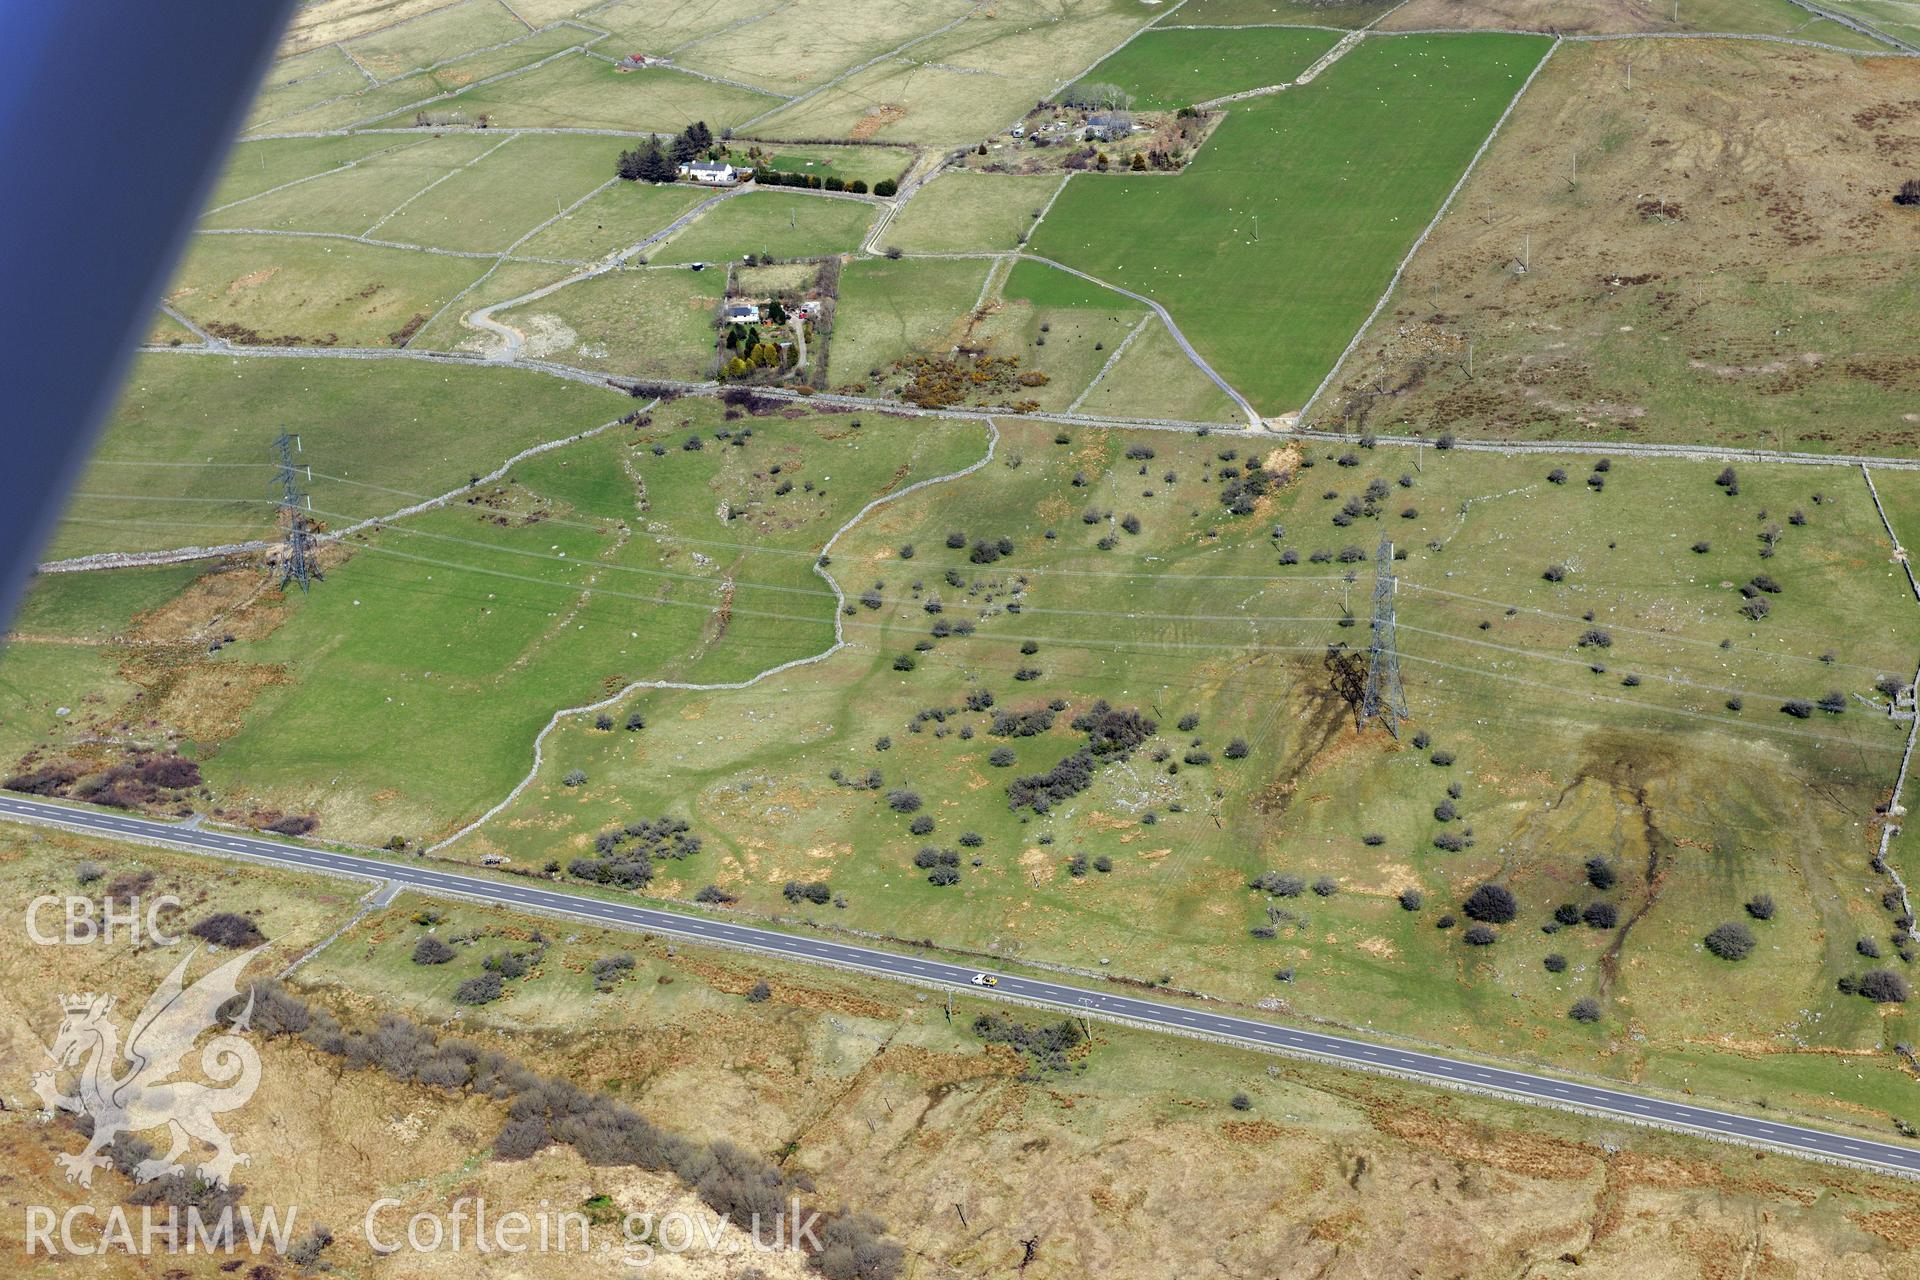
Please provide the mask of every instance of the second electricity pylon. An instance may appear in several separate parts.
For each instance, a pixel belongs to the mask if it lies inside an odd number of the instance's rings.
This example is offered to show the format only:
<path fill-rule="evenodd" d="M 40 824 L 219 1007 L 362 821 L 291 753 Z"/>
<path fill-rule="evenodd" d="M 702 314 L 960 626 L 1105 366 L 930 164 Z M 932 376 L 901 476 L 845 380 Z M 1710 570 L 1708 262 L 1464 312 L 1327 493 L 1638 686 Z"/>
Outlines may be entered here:
<path fill-rule="evenodd" d="M 304 496 L 299 490 L 299 470 L 293 460 L 294 439 L 282 428 L 275 442 L 278 461 L 275 482 L 281 494 L 278 505 L 286 526 L 287 553 L 280 567 L 280 583 L 282 587 L 297 582 L 303 593 L 309 590 L 312 581 L 323 577 L 312 554 L 311 530 L 308 522 Z"/>
<path fill-rule="evenodd" d="M 1376 554 L 1376 580 L 1374 589 L 1368 669 L 1360 712 L 1362 728 L 1375 717 L 1380 718 L 1390 734 L 1397 739 L 1400 722 L 1409 718 L 1398 662 L 1394 593 L 1393 545 L 1390 539 L 1383 538 Z"/>

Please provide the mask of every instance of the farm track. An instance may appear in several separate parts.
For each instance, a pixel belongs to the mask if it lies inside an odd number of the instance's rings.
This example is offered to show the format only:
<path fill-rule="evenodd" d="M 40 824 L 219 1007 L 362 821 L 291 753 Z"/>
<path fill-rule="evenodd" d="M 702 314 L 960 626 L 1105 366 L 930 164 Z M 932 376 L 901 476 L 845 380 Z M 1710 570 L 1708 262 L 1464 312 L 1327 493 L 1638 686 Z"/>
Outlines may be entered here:
<path fill-rule="evenodd" d="M 1582 456 L 1770 464 L 1920 471 L 1920 459 L 1856 454 L 1823 454 L 1713 445 L 1564 440 L 1520 441 L 1455 439 L 1447 443 L 1424 437 L 1378 435 L 1370 437 L 1376 446 L 1497 454 L 1503 456 Z M 1061 426 L 1149 430 L 1313 440 L 1350 446 L 1358 442 L 1354 435 L 1314 429 L 1260 431 L 1216 422 L 1054 412 L 1024 413 L 982 409 L 923 409 L 896 401 L 826 392 L 807 394 L 774 387 L 754 389 L 763 398 L 826 408 L 873 412 L 901 418 L 1042 422 Z M 545 360 L 521 359 L 509 362 L 469 353 L 418 351 L 399 348 L 279 347 L 233 346 L 215 338 L 206 346 L 149 346 L 141 349 L 150 354 L 252 358 L 378 360 L 407 359 L 490 368 L 520 368 L 591 386 L 630 393 L 639 386 L 690 396 L 717 396 L 724 388 L 713 382 L 655 381 L 639 384 L 610 375 Z M 147 552 L 107 553 L 45 562 L 36 567 L 41 572 L 69 572 L 181 563 L 263 551 L 275 545 L 262 540 L 212 546 L 190 546 Z M 395 513 L 361 522 L 352 531 L 401 516 Z M 491 474 L 495 479 L 523 455 L 518 455 Z M 461 489 L 434 500 L 436 505 L 457 496 Z M 542 447 L 553 447 L 579 437 L 569 437 Z"/>
<path fill-rule="evenodd" d="M 665 227 L 625 250 L 609 256 L 597 264 L 527 293 L 480 308 L 462 318 L 462 323 L 489 333 L 500 339 L 503 345 L 498 353 L 488 353 L 489 362 L 507 364 L 519 363 L 525 344 L 525 335 L 521 330 L 493 319 L 493 313 L 514 308 L 547 296 L 563 288 L 620 269 L 629 259 L 672 235 L 712 208 L 751 189 L 747 187 L 734 187 L 700 203 Z"/>

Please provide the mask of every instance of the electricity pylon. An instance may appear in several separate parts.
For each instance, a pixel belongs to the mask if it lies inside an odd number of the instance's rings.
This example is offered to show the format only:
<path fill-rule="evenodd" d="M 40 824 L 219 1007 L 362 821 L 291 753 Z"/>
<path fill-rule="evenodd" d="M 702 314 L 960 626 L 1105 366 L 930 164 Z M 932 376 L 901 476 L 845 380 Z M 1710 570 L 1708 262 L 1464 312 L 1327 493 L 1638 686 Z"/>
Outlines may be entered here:
<path fill-rule="evenodd" d="M 1395 580 L 1393 570 L 1393 545 L 1390 539 L 1383 538 L 1376 553 L 1376 580 L 1374 589 L 1368 669 L 1361 707 L 1362 726 L 1379 716 L 1391 735 L 1397 739 L 1399 724 L 1409 718 L 1399 667 L 1395 621 Z"/>
<path fill-rule="evenodd" d="M 275 481 L 281 494 L 278 505 L 286 526 L 287 553 L 280 567 L 280 583 L 282 587 L 297 582 L 304 594 L 309 590 L 312 581 L 324 578 L 312 554 L 311 532 L 307 516 L 306 498 L 299 489 L 299 470 L 293 460 L 294 439 L 283 428 L 274 442 L 279 461 Z"/>

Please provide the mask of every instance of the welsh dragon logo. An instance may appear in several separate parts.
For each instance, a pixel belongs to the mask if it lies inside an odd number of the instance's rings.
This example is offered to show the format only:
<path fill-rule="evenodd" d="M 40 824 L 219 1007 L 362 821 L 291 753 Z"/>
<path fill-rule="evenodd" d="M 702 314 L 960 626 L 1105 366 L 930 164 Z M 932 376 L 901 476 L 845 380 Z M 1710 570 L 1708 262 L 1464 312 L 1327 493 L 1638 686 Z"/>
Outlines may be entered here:
<path fill-rule="evenodd" d="M 198 1165 L 200 1177 L 224 1185 L 248 1157 L 238 1153 L 214 1117 L 247 1104 L 258 1087 L 261 1067 L 257 1050 L 240 1035 L 248 1029 L 253 1008 L 252 994 L 237 1018 L 222 1028 L 218 1010 L 237 995 L 238 976 L 258 949 L 237 955 L 187 987 L 183 982 L 191 955 L 184 957 L 150 998 L 133 1023 L 123 1051 L 110 996 L 71 995 L 62 999 L 63 1020 L 48 1054 L 60 1072 L 78 1072 L 72 1095 L 59 1093 L 55 1069 L 37 1072 L 32 1082 L 48 1120 L 61 1110 L 86 1115 L 94 1122 L 90 1140 L 83 1152 L 56 1156 L 68 1180 L 90 1188 L 94 1171 L 113 1162 L 101 1153 L 123 1134 L 137 1134 L 164 1126 L 170 1130 L 171 1148 L 162 1156 L 141 1161 L 134 1169 L 135 1180 L 145 1182 L 185 1170 L 180 1158 L 194 1139 L 213 1147 L 213 1155 Z M 177 1079 L 183 1059 L 205 1031 L 221 1029 L 201 1050 L 199 1066 L 212 1085 Z"/>

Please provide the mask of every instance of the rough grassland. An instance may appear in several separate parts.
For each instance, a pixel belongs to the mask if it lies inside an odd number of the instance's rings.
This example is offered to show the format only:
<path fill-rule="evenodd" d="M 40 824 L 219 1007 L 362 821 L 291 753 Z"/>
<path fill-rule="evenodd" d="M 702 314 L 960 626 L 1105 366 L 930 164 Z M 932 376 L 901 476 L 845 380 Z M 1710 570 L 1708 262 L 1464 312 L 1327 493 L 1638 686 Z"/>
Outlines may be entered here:
<path fill-rule="evenodd" d="M 634 182 L 622 182 L 600 193 L 523 244 L 517 252 L 527 256 L 591 261 L 637 244 L 714 194 L 688 184 L 658 185 Z"/>
<path fill-rule="evenodd" d="M 445 186 L 450 174 L 472 164 L 499 143 L 501 139 L 468 133 L 436 137 L 389 139 L 385 148 L 351 166 L 278 191 L 265 192 L 205 216 L 200 225 L 211 228 L 330 232 L 361 235 L 434 184 Z M 380 227 L 379 239 L 406 239 L 391 233 L 392 222 Z"/>
<path fill-rule="evenodd" d="M 595 137 L 523 135 L 414 199 L 381 228 L 381 237 L 464 251 L 501 251 L 613 178 L 620 140 Z"/>
<path fill-rule="evenodd" d="M 526 333 L 528 355 L 554 358 L 579 366 L 639 377 L 697 381 L 709 375 L 714 359 L 716 336 L 714 324 L 726 278 L 722 272 L 629 269 L 579 281 L 525 306 L 496 314 L 497 319 Z"/>
<path fill-rule="evenodd" d="M 1512 35 L 1368 38 L 1309 86 L 1235 107 L 1194 162 L 1177 178 L 1108 176 L 1072 181 L 1035 235 L 1035 250 L 1161 301 L 1206 359 L 1268 415 L 1300 409 L 1387 284 L 1396 266 L 1546 48 L 1544 40 Z M 1237 297 L 1247 309 L 1222 304 Z"/>
<path fill-rule="evenodd" d="M 723 262 L 754 253 L 785 259 L 847 253 L 856 249 L 879 209 L 869 202 L 766 190 L 751 191 L 716 205 L 651 253 L 651 261 L 659 263 Z"/>
<path fill-rule="evenodd" d="M 472 504 L 409 520 L 364 541 L 329 572 L 326 589 L 293 601 L 284 627 L 227 659 L 280 666 L 287 678 L 266 688 L 205 767 L 224 802 L 320 813 L 324 831 L 353 840 L 430 839 L 475 816 L 507 791 L 531 764 L 533 738 L 556 708 L 598 700 L 636 678 L 739 681 L 784 661 L 818 652 L 832 643 L 833 596 L 810 568 L 822 544 L 862 505 L 885 491 L 963 466 L 981 453 L 984 433 L 978 426 L 930 427 L 910 435 L 836 416 L 755 419 L 729 424 L 712 401 L 678 401 L 656 409 L 649 423 L 532 459 Z M 623 715 L 609 736 L 632 739 Z M 731 445 L 732 432 L 752 428 L 745 446 Z M 704 450 L 682 448 L 687 437 L 704 438 Z"/>
<path fill-rule="evenodd" d="M 1892 1280 L 1904 1263 L 1912 1193 L 1904 1184 L 1563 1113 L 1518 1109 L 1387 1080 L 1096 1023 L 1067 1071 L 1022 1080 L 1023 1061 L 978 1041 L 972 1019 L 989 1011 L 1036 1024 L 1042 1017 L 960 997 L 951 1012 L 909 988 L 828 971 L 571 926 L 561 938 L 546 921 L 406 896 L 360 923 L 301 972 L 300 982 L 321 999 L 375 999 L 433 1023 L 453 1014 L 446 968 L 468 977 L 491 950 L 524 950 L 534 929 L 552 939 L 543 964 L 496 1004 L 465 1013 L 466 1035 L 507 1046 L 541 1070 L 616 1088 L 646 1116 L 763 1151 L 783 1151 L 830 1196 L 875 1209 L 916 1256 L 953 1270 L 1016 1270 L 1027 1231 L 1047 1231 L 1032 1273 L 1158 1280 L 1229 1265 L 1237 1275 L 1293 1275 L 1291 1268 L 1414 1276 L 1441 1250 L 1466 1275 L 1502 1274 L 1541 1254 L 1579 1256 L 1583 1274 L 1703 1274 L 1756 1237 L 1764 1258 L 1815 1275 L 1839 1247 L 1862 1280 Z M 435 936 L 472 939 L 438 972 L 411 964 L 410 952 L 427 929 L 412 918 L 422 907 L 442 914 Z M 635 967 L 610 992 L 594 992 L 589 967 L 608 955 L 630 955 Z M 1239 1224 L 1226 1242 L 1208 1238 L 1206 1224 L 1224 1212 Z M 921 1209 L 963 1195 L 966 1220 Z M 1152 1211 L 1118 1216 L 1103 1206 L 1125 1201 Z M 755 1004 L 744 995 L 764 979 L 772 998 Z M 1229 1109 L 1234 1092 L 1247 1094 L 1247 1112 Z"/>
<path fill-rule="evenodd" d="M 695 44 L 674 59 L 679 66 L 756 85 L 783 95 L 796 95 L 966 14 L 971 6 L 964 0 L 796 0 L 791 4 L 771 6 L 766 17 L 721 36 Z"/>
<path fill-rule="evenodd" d="M 1047 1232 L 1030 1275 L 1156 1280 L 1229 1266 L 1239 1275 L 1290 1275 L 1290 1268 L 1411 1276 L 1442 1252 L 1466 1275 L 1513 1274 L 1543 1254 L 1579 1256 L 1582 1275 L 1710 1275 L 1729 1257 L 1761 1257 L 1759 1276 L 1826 1273 L 1838 1256 L 1854 1280 L 1902 1280 L 1914 1241 L 1914 1194 L 1906 1183 L 1564 1113 L 1514 1107 L 1369 1076 L 1097 1023 L 1068 1071 L 1030 1080 L 1020 1057 L 979 1041 L 970 1024 L 989 1011 L 1037 1024 L 1039 1015 L 960 997 L 951 1014 L 913 987 L 409 895 L 352 926 L 292 977 L 294 991 L 362 1026 L 393 1010 L 440 1027 L 458 1012 L 460 1037 L 549 1074 L 605 1090 L 672 1131 L 772 1154 L 816 1181 L 821 1199 L 875 1211 L 914 1257 L 951 1272 L 1016 1270 L 1023 1240 Z M 256 1156 L 246 1175 L 251 1203 L 301 1205 L 303 1216 L 358 1224 L 376 1198 L 399 1198 L 393 1220 L 447 1208 L 446 1171 L 491 1207 L 569 1206 L 599 1195 L 621 1212 L 696 1209 L 671 1180 L 628 1167 L 591 1166 L 562 1148 L 516 1163 L 489 1159 L 503 1104 L 356 1070 L 286 1041 L 268 1041 L 255 1102 L 222 1118 L 240 1150 Z M 200 911 L 262 905 L 262 925 L 293 950 L 349 919 L 353 887 L 21 828 L 0 833 L 0 902 L 18 915 L 35 894 L 68 890 L 72 863 L 88 856 L 120 873 L 146 871 Z M 177 957 L 177 950 L 77 947 L 8 949 L 0 1011 L 23 1079 L 69 991 L 99 990 L 136 1009 Z M 21 1197 L 61 1208 L 82 1198 L 52 1159 L 78 1145 L 65 1125 L 13 1124 L 0 1137 Z M 485 1009 L 453 1007 L 445 993 L 446 968 L 471 976 L 491 951 L 531 951 L 536 932 L 546 940 L 543 962 Z M 514 1274 L 530 1280 L 578 1280 L 578 1253 L 515 1254 Z M 381 1269 L 358 1230 L 341 1231 L 326 1255 L 333 1271 L 363 1275 Z M 461 953 L 439 970 L 411 964 L 409 953 L 429 928 Z M 446 1249 L 422 1275 L 484 1274 L 490 1255 Z M 701 1246 L 677 1264 L 688 1275 L 722 1275 L 740 1259 Z M 815 1276 L 798 1256 L 757 1254 L 753 1262 L 769 1280 Z M 588 969 L 621 954 L 634 966 L 610 991 L 595 992 Z M 119 1199 L 130 1185 L 109 1173 L 92 1195 Z M 745 1244 L 733 1227 L 713 1224 L 721 1250 Z M 924 1212 L 961 1194 L 966 1215 Z M 1224 1212 L 1238 1225 L 1224 1242 L 1211 1233 Z M 743 998 L 762 979 L 773 994 L 758 1004 Z M 1112 1203 L 1137 1203 L 1150 1212 L 1113 1214 Z M 89 1274 L 134 1276 L 102 1261 Z"/>
<path fill-rule="evenodd" d="M 1019 358 L 1022 369 L 1047 375 L 1046 385 L 1022 390 L 1019 397 L 1035 400 L 1043 411 L 1064 411 L 1091 382 L 1112 352 L 1148 313 L 1138 303 L 1045 265 L 1023 260 L 1015 263 L 999 287 L 997 297 L 970 328 L 966 345 L 1000 357 Z"/>
<path fill-rule="evenodd" d="M 776 103 L 777 99 L 659 68 L 622 73 L 603 60 L 580 55 L 556 61 L 524 74 L 466 91 L 436 105 L 435 110 L 490 115 L 493 125 L 505 127 L 572 127 L 677 132 L 696 120 L 705 120 L 716 132 L 739 123 Z"/>
<path fill-rule="evenodd" d="M 1114 84 L 1134 96 L 1136 107 L 1172 109 L 1240 91 L 1291 82 L 1342 38 L 1334 31 L 1277 27 L 1243 31 L 1179 30 L 1148 31 L 1088 72 L 1082 83 Z"/>
<path fill-rule="evenodd" d="M 527 28 L 496 0 L 468 0 L 345 43 L 346 50 L 380 80 L 392 79 L 483 47 L 524 37 Z"/>
<path fill-rule="evenodd" d="M 1658 0 L 1491 0 L 1413 0 L 1381 21 L 1380 30 L 1418 30 L 1434 28 L 1487 28 L 1555 31 L 1566 34 L 1687 31 L 1751 33 L 1789 36 L 1838 44 L 1844 47 L 1870 49 L 1887 47 L 1840 24 L 1816 18 L 1789 0 L 1686 0 L 1678 6 Z"/>
<path fill-rule="evenodd" d="M 145 345 L 197 345 L 201 340 L 186 327 L 164 312 L 156 311 L 153 316 L 151 325 L 144 339 Z"/>
<path fill-rule="evenodd" d="M 167 300 L 191 319 L 242 344 L 345 346 L 386 346 L 402 341 L 416 319 L 423 323 L 487 269 L 486 261 L 342 241 L 262 235 L 199 234 L 192 238 L 167 294 Z"/>
<path fill-rule="evenodd" d="M 992 264 L 983 260 L 880 260 L 858 260 L 848 265 L 841 275 L 829 372 L 834 386 L 842 388 L 884 375 L 895 362 L 915 353 L 944 353 L 957 342 Z"/>
<path fill-rule="evenodd" d="M 306 110 L 255 121 L 250 130 L 256 134 L 274 134 L 300 130 L 336 128 L 366 124 L 412 125 L 415 112 L 426 111 L 441 122 L 456 118 L 441 96 L 454 93 L 483 79 L 524 68 L 571 47 L 593 44 L 598 37 L 593 33 L 573 26 L 560 26 L 543 32 L 526 34 L 512 43 L 449 61 L 430 71 L 366 86 L 360 91 L 345 98 L 323 101 Z M 470 116 L 464 123 L 476 123 Z"/>
<path fill-rule="evenodd" d="M 448 0 L 315 0 L 300 6 L 292 16 L 278 52 L 281 57 L 289 60 L 320 47 L 352 39 L 392 27 L 448 7 Z"/>
<path fill-rule="evenodd" d="M 298 56 L 277 61 L 269 70 L 254 99 L 249 112 L 249 125 L 267 122 L 305 110 L 323 102 L 364 90 L 370 83 L 364 73 L 334 44 Z"/>
<path fill-rule="evenodd" d="M 1780 448 L 1910 453 L 1920 446 L 1920 256 L 1920 213 L 1890 203 L 1902 158 L 1920 147 L 1920 118 L 1906 104 L 1920 95 L 1920 64 L 1734 42 L 1678 41 L 1567 45 L 1554 57 L 1420 255 L 1316 417 L 1475 435 L 1711 441 Z M 1633 59 L 1633 95 L 1625 94 L 1626 59 Z M 1579 149 L 1579 183 L 1570 181 L 1573 149 Z M 1530 243 L 1530 271 L 1514 271 Z"/>
<path fill-rule="evenodd" d="M 970 143 L 1011 124 L 1070 77 L 1103 57 L 1155 14 L 1136 0 L 1006 0 L 975 11 L 959 26 L 854 75 L 754 126 L 754 132 L 763 136 L 803 138 L 850 136 L 945 145 Z"/>
<path fill-rule="evenodd" d="M 1741 494 L 1729 500 L 1713 482 L 1717 464 L 1614 461 L 1602 491 L 1546 479 L 1577 460 L 1377 451 L 1338 467 L 1333 453 L 1239 520 L 1221 513 L 1234 442 L 1122 433 L 1053 443 L 1053 431 L 1005 428 L 998 464 L 878 514 L 833 557 L 848 594 L 879 593 L 847 620 L 850 647 L 793 688 L 730 694 L 640 693 L 628 702 L 651 726 L 635 739 L 567 724 L 552 737 L 543 774 L 497 825 L 455 848 L 463 857 L 573 858 L 607 827 L 667 811 L 693 819 L 707 851 L 661 869 L 652 891 L 677 899 L 714 880 L 754 911 L 791 914 L 779 891 L 788 879 L 827 879 L 848 901 L 821 921 L 991 953 L 1106 970 L 1429 1039 L 1674 1085 L 1711 1076 L 1718 1095 L 1821 1111 L 1827 1091 L 1886 1116 L 1909 1086 L 1887 1050 L 1912 1024 L 1834 988 L 1858 964 L 1853 941 L 1894 929 L 1867 859 L 1905 730 L 1850 698 L 1911 664 L 1920 618 L 1857 477 L 1797 468 L 1740 467 Z M 1415 720 L 1397 745 L 1377 729 L 1358 735 L 1322 660 L 1327 644 L 1364 642 L 1371 544 L 1385 532 L 1407 548 L 1398 619 L 1403 669 Z M 1159 722 L 1150 744 L 1044 815 L 1009 809 L 1007 783 L 1051 768 L 1085 739 L 1067 723 L 1101 697 Z M 1486 949 L 1436 926 L 1483 879 L 1512 885 L 1522 916 Z M 1731 967 L 1703 952 L 1699 939 L 1759 891 L 1781 904 L 1750 961 Z M 1044 733 L 1002 736 L 964 698 L 983 689 L 1001 712 L 1068 706 Z M 1268 870 L 1335 880 L 1332 897 L 1267 898 L 1247 883 Z M 1340 529 L 1328 490 L 1351 497 L 1376 476 L 1388 485 L 1379 518 Z M 1612 903 L 1622 927 L 1542 931 L 1557 903 Z M 1764 570 L 1781 586 L 1765 623 L 1745 621 L 1734 585 Z M 1757 513 L 1807 512 L 1769 561 L 1758 558 Z M 958 851 L 960 884 L 940 889 L 911 860 L 923 845 Z M 946 536 L 1011 538 L 1012 558 L 983 568 Z M 1838 688 L 1851 709 L 1802 722 L 1778 708 Z M 886 798 L 892 787 L 918 792 L 933 829 L 918 834 Z M 1361 547 L 1352 587 L 1314 553 Z M 1569 1004 L 1592 994 L 1607 1012 L 1594 1029 L 1567 1020 Z M 1585 859 L 1607 857 L 1618 882 L 1603 892 L 1586 884 Z M 1071 875 L 1073 855 L 1111 858 L 1112 871 Z M 974 636 L 937 638 L 930 624 L 975 621 Z M 853 780 L 880 770 L 878 791 L 834 784 L 830 768 Z M 1576 644 L 1591 624 L 1612 638 L 1604 651 Z M 1403 911 L 1395 894 L 1422 891 L 1425 910 Z M 1459 817 L 1435 814 L 1457 782 Z"/>
<path fill-rule="evenodd" d="M 510 260 L 502 262 L 476 282 L 437 318 L 417 331 L 408 344 L 409 349 L 437 351 L 492 351 L 501 347 L 501 339 L 491 331 L 480 330 L 466 322 L 466 317 L 479 308 L 500 304 L 556 282 L 581 270 L 576 264 Z"/>
<path fill-rule="evenodd" d="M 300 179 L 313 177 L 351 162 L 364 162 L 369 158 L 420 146 L 424 140 L 416 137 L 387 137 L 375 135 L 351 135 L 311 138 L 265 139 L 236 144 L 230 153 L 227 165 L 207 203 L 210 210 L 241 200 L 256 197 L 277 186 Z"/>
<path fill-rule="evenodd" d="M 52 557 L 221 542 L 265 536 L 274 528 L 270 488 L 273 438 L 282 427 L 303 437 L 300 461 L 315 468 L 311 483 L 302 483 L 331 524 L 392 511 L 415 501 L 413 494 L 441 494 L 493 469 L 520 449 L 607 422 L 632 408 L 625 396 L 517 370 L 442 369 L 414 361 L 372 362 L 228 358 L 155 353 L 138 362 L 48 553 Z"/>
<path fill-rule="evenodd" d="M 661 4 L 653 0 L 617 0 L 594 11 L 590 22 L 613 33 L 615 41 L 611 51 L 617 56 L 635 52 L 663 55 L 675 52 L 691 42 L 719 34 L 736 23 L 768 13 L 778 7 L 774 0 L 691 0 L 687 3 Z"/>
<path fill-rule="evenodd" d="M 947 170 L 915 192 L 886 230 L 886 245 L 913 252 L 1014 250 L 1032 225 L 1034 218 L 1064 181 L 1060 175 L 1014 176 Z"/>

